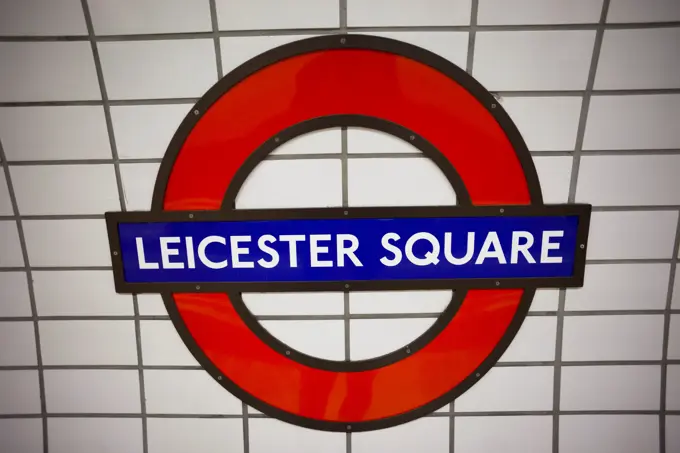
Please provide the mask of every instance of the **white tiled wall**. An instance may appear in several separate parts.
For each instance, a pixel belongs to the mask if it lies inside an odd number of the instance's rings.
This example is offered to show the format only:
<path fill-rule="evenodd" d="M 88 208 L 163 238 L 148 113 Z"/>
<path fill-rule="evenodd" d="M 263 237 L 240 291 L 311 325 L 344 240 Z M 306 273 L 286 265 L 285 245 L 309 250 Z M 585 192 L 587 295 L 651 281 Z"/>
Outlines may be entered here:
<path fill-rule="evenodd" d="M 521 453 L 680 453 L 680 272 L 677 266 L 680 191 L 680 0 L 59 0 L 7 0 L 0 3 L 0 381 L 0 450 L 4 453 L 174 452 L 287 453 L 346 452 Z M 264 50 L 302 38 L 340 32 L 373 34 L 401 40 L 433 51 L 467 70 L 491 91 L 514 120 L 533 155 L 546 203 L 582 202 L 594 204 L 584 288 L 539 291 L 519 334 L 493 370 L 449 407 L 411 423 L 382 431 L 349 435 L 311 431 L 271 419 L 246 408 L 203 371 L 180 340 L 158 295 L 117 295 L 113 289 L 103 211 L 149 209 L 158 165 L 174 132 L 193 104 L 218 78 Z M 435 165 L 408 144 L 374 131 L 354 129 L 316 132 L 285 144 L 250 175 L 237 199 L 238 208 L 455 204 L 457 197 Z M 302 352 L 332 359 L 363 359 L 390 352 L 412 341 L 428 328 L 453 297 L 450 291 L 244 295 L 245 302 L 272 334 Z"/>

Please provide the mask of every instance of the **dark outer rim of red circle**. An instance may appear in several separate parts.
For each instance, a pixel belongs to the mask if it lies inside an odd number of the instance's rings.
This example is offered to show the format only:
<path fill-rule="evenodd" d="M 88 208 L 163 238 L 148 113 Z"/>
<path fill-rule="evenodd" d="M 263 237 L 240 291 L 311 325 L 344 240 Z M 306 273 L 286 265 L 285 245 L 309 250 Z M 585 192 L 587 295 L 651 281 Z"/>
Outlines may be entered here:
<path fill-rule="evenodd" d="M 167 183 L 175 161 L 186 139 L 193 128 L 210 106 L 237 83 L 265 67 L 284 59 L 312 52 L 336 49 L 360 49 L 391 53 L 411 59 L 427 65 L 450 78 L 464 88 L 486 108 L 506 134 L 513 147 L 524 172 L 532 206 L 542 206 L 543 202 L 539 181 L 531 156 L 519 132 L 507 114 L 488 91 L 467 73 L 449 61 L 429 51 L 397 40 L 367 35 L 330 35 L 297 41 L 270 50 L 241 65 L 215 84 L 196 104 L 183 121 L 172 139 L 159 169 L 152 201 L 152 212 L 161 212 Z M 387 428 L 417 419 L 446 405 L 463 393 L 488 372 L 502 355 L 515 337 L 525 318 L 534 295 L 535 289 L 525 289 L 517 311 L 501 340 L 493 351 L 476 370 L 450 391 L 425 405 L 395 416 L 376 420 L 348 423 L 312 419 L 292 414 L 265 403 L 246 392 L 229 380 L 205 355 L 198 347 L 179 314 L 171 292 L 162 294 L 169 315 L 182 339 L 199 363 L 225 388 L 245 403 L 268 415 L 298 426 L 319 430 L 341 432 L 358 432 Z"/>

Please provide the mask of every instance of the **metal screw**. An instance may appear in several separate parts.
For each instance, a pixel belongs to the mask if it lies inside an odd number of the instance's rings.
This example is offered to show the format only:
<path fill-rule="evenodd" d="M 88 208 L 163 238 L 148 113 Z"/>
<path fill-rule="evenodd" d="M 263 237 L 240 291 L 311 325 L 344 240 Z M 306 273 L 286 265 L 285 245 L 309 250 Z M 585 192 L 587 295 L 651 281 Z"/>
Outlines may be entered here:
<path fill-rule="evenodd" d="M 223 379 L 222 376 L 218 376 L 217 379 L 218 380 L 222 381 L 221 380 Z"/>
<path fill-rule="evenodd" d="M 351 425 L 347 425 L 346 429 L 347 427 L 347 430 L 351 430 L 352 429 Z"/>
<path fill-rule="evenodd" d="M 350 286 L 349 284 L 345 284 L 344 286 L 347 290 Z"/>
<path fill-rule="evenodd" d="M 340 42 L 341 44 L 345 44 L 346 42 L 346 38 L 342 37 L 344 38 L 341 38 Z"/>
<path fill-rule="evenodd" d="M 411 135 L 410 138 L 411 141 L 414 141 L 415 140 L 415 136 L 413 135 Z"/>
<path fill-rule="evenodd" d="M 116 256 L 118 255 L 118 252 L 117 251 L 113 251 L 113 255 Z"/>
<path fill-rule="evenodd" d="M 189 218 L 194 218 L 194 214 L 189 214 Z"/>
<path fill-rule="evenodd" d="M 348 215 L 348 211 L 344 211 L 344 215 Z"/>
<path fill-rule="evenodd" d="M 500 286 L 500 282 L 498 281 L 496 281 L 495 284 L 496 286 Z"/>
<path fill-rule="evenodd" d="M 582 249 L 586 248 L 585 247 L 585 244 L 581 244 L 580 247 Z"/>
<path fill-rule="evenodd" d="M 288 349 L 285 353 L 288 357 L 291 353 Z"/>
<path fill-rule="evenodd" d="M 196 285 L 195 289 L 196 287 L 196 290 L 200 290 L 201 286 L 200 288 L 200 285 Z"/>
<path fill-rule="evenodd" d="M 491 108 L 494 109 L 495 109 L 497 105 L 494 103 L 495 104 L 491 104 Z"/>
<path fill-rule="evenodd" d="M 193 111 L 194 115 L 198 115 L 199 113 L 199 109 L 198 111 L 197 109 Z"/>
<path fill-rule="evenodd" d="M 407 347 L 406 350 L 406 352 L 410 354 L 411 352 L 410 348 Z"/>
<path fill-rule="evenodd" d="M 275 137 L 274 140 L 276 143 L 280 142 L 280 138 L 279 137 Z"/>
<path fill-rule="evenodd" d="M 501 208 L 500 211 L 500 213 L 504 213 L 504 208 Z"/>
<path fill-rule="evenodd" d="M 480 373 L 476 373 L 475 375 L 476 377 L 480 377 L 481 376 Z"/>

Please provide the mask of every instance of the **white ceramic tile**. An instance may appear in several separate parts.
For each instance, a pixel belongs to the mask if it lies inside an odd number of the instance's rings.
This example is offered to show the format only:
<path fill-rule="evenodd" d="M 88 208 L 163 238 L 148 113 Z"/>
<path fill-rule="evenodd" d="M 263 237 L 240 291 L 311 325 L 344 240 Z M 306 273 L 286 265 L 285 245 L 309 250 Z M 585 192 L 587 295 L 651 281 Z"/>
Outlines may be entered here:
<path fill-rule="evenodd" d="M 455 420 L 454 448 L 457 453 L 483 453 L 494 452 L 515 453 L 543 453 L 550 452 L 552 447 L 552 416 L 505 416 L 501 417 L 460 417 Z"/>
<path fill-rule="evenodd" d="M 514 31 L 512 32 L 478 32 L 476 36 L 474 67 L 473 74 L 487 89 L 497 91 L 528 90 L 581 90 L 585 89 L 592 54 L 595 35 L 595 31 Z"/>
<path fill-rule="evenodd" d="M 622 204 L 652 205 L 677 204 L 680 197 L 674 194 L 680 187 L 675 177 L 680 170 L 680 158 L 676 156 L 628 156 L 605 158 L 609 156 L 587 156 L 582 158 L 580 167 L 582 175 L 579 181 L 579 188 L 583 187 L 582 191 L 577 191 L 577 199 L 582 192 L 582 198 L 594 199 L 601 204 L 607 203 L 611 205 Z M 601 185 L 596 185 L 594 172 L 603 181 Z M 629 186 L 634 181 L 636 186 Z"/>
<path fill-rule="evenodd" d="M 38 376 L 37 370 L 0 370 L 0 386 L 3 390 L 0 394 L 0 414 L 39 414 L 41 410 L 40 407 L 40 394 Z"/>
<path fill-rule="evenodd" d="M 92 165 L 82 165 L 11 166 L 11 174 L 19 211 L 23 215 L 101 214 L 107 211 L 115 211 L 120 210 L 120 205 L 114 166 L 110 164 Z M 36 188 L 36 181 L 40 181 L 39 188 Z"/>
<path fill-rule="evenodd" d="M 249 419 L 249 425 L 250 453 L 269 453 L 273 452 L 286 453 L 313 453 L 317 452 L 332 453 L 346 453 L 346 433 L 328 432 L 304 429 L 273 419 Z"/>
<path fill-rule="evenodd" d="M 341 135 L 341 129 L 337 128 L 320 130 L 299 136 L 283 144 L 273 151 L 270 155 L 294 155 L 317 154 L 337 154 L 341 153 L 342 138 Z"/>
<path fill-rule="evenodd" d="M 680 116 L 680 95 L 634 95 L 620 96 L 598 95 L 591 98 L 583 146 L 583 150 L 650 149 L 675 149 L 680 148 L 680 130 L 677 126 L 676 118 Z"/>
<path fill-rule="evenodd" d="M 389 206 L 456 205 L 455 193 L 449 182 L 433 161 L 425 158 L 401 158 L 397 159 L 383 158 L 371 159 L 351 159 L 348 163 L 348 198 L 350 206 Z M 377 174 L 381 175 L 380 179 L 375 178 Z"/>
<path fill-rule="evenodd" d="M 72 35 L 88 35 L 80 0 L 22 0 L 20 1 L 8 1 L 0 3 L 0 35 L 9 36 L 49 36 Z"/>
<path fill-rule="evenodd" d="M 137 418 L 48 418 L 48 430 L 49 452 L 56 453 L 105 452 L 114 450 L 129 453 L 143 453 L 142 420 Z"/>
<path fill-rule="evenodd" d="M 680 416 L 676 415 L 667 415 L 666 418 L 666 452 L 680 451 Z"/>
<path fill-rule="evenodd" d="M 140 321 L 141 335 L 142 359 L 144 366 L 197 366 L 199 365 L 180 338 L 171 321 L 159 320 Z"/>
<path fill-rule="evenodd" d="M 3 147 L 8 161 L 26 161 L 80 159 L 112 159 L 104 112 L 102 106 L 38 106 L 36 107 L 14 107 L 0 108 L 0 135 L 3 141 Z"/>
<path fill-rule="evenodd" d="M 167 316 L 168 314 L 166 309 L 162 298 L 160 294 L 141 294 L 137 296 L 139 312 L 141 316 Z"/>
<path fill-rule="evenodd" d="M 362 128 L 348 128 L 347 135 L 347 145 L 349 154 L 401 153 L 422 154 L 419 149 L 407 142 L 390 134 L 370 129 Z"/>
<path fill-rule="evenodd" d="M 347 0 L 347 26 L 404 26 L 465 25 L 470 23 L 471 13 L 471 0 L 448 1 L 444 0 Z"/>
<path fill-rule="evenodd" d="M 0 359 L 0 366 L 37 366 L 34 322 L 30 321 L 20 322 L 12 321 L 10 322 L 0 322 L 0 344 L 4 346 Z"/>
<path fill-rule="evenodd" d="M 493 369 L 483 377 L 466 392 L 455 401 L 455 411 L 467 412 L 491 411 L 495 412 L 512 411 L 539 411 L 552 409 L 553 397 L 553 367 L 501 367 Z"/>
<path fill-rule="evenodd" d="M 115 291 L 112 272 L 108 270 L 104 271 L 32 271 L 33 285 L 38 316 L 130 316 L 134 314 L 132 296 L 125 294 L 117 294 Z"/>
<path fill-rule="evenodd" d="M 0 216 L 10 216 L 14 214 L 13 209 L 6 178 L 4 171 L 0 173 Z"/>
<path fill-rule="evenodd" d="M 44 372 L 47 413 L 105 413 L 109 414 L 118 413 L 140 413 L 139 374 L 137 370 L 45 370 Z"/>
<path fill-rule="evenodd" d="M 658 415 L 561 415 L 560 420 L 559 453 L 592 453 L 615 452 L 638 452 L 653 453 L 658 452 L 659 444 L 659 419 Z"/>
<path fill-rule="evenodd" d="M 227 74 L 238 66 L 268 50 L 295 41 L 311 37 L 313 35 L 284 35 L 266 36 L 259 36 L 227 37 L 220 38 L 220 46 L 222 61 L 223 73 Z"/>
<path fill-rule="evenodd" d="M 408 345 L 422 335 L 435 322 L 436 318 L 410 318 L 406 319 L 354 319 L 350 321 L 350 360 L 360 360 L 378 357 L 391 353 Z"/>
<path fill-rule="evenodd" d="M 20 244 L 17 226 L 17 222 L 13 221 L 0 221 L 0 250 L 3 250 L 0 254 L 0 267 L 24 267 L 24 261 Z"/>
<path fill-rule="evenodd" d="M 576 137 L 582 101 L 581 97 L 564 96 L 564 97 L 502 97 L 500 103 L 509 115 L 519 130 L 530 151 L 571 151 L 575 148 Z"/>
<path fill-rule="evenodd" d="M 572 168 L 573 158 L 570 156 L 553 156 L 546 157 L 542 156 L 533 158 L 543 195 L 543 201 L 546 203 L 567 203 L 568 199 Z"/>
<path fill-rule="evenodd" d="M 242 414 L 242 403 L 223 388 L 204 370 L 144 370 L 144 377 L 145 393 L 147 404 L 147 413 L 152 414 L 156 413 L 167 414 Z"/>
<path fill-rule="evenodd" d="M 13 63 L 0 65 L 0 102 L 59 101 L 92 100 L 101 99 L 101 93 L 96 74 L 90 42 L 1 42 L 0 47 L 0 60 Z"/>
<path fill-rule="evenodd" d="M 160 40 L 125 42 L 103 42 L 98 44 L 103 73 L 109 99 L 135 99 L 189 97 L 201 97 L 217 80 L 215 53 L 213 39 L 175 40 Z"/>
<path fill-rule="evenodd" d="M 426 451 L 430 453 L 449 453 L 449 437 L 450 431 L 448 419 L 443 417 L 435 418 L 422 418 L 403 425 L 377 431 L 356 433 L 351 436 L 352 453 L 397 452 L 405 452 Z"/>
<path fill-rule="evenodd" d="M 559 290 L 545 289 L 540 289 L 536 291 L 536 292 L 529 311 L 535 312 L 536 311 L 556 311 L 558 307 L 559 299 Z"/>
<path fill-rule="evenodd" d="M 43 442 L 42 421 L 39 419 L 0 419 L 0 438 L 3 442 L 3 446 L 8 452 L 17 453 L 37 453 L 43 450 Z"/>
<path fill-rule="evenodd" d="M 28 220 L 22 222 L 26 239 L 29 259 L 32 266 L 111 266 L 108 239 L 104 220 Z"/>
<path fill-rule="evenodd" d="M 124 196 L 127 210 L 132 211 L 149 211 L 151 208 L 151 203 L 157 175 L 160 164 L 156 163 L 132 163 L 119 165 Z"/>
<path fill-rule="evenodd" d="M 564 321 L 562 361 L 607 361 L 630 360 L 660 360 L 662 352 L 663 322 L 663 315 L 611 315 L 606 316 L 567 316 Z"/>
<path fill-rule="evenodd" d="M 666 155 L 655 155 L 651 156 L 583 156 L 580 161 L 579 174 L 576 196 L 576 202 L 585 202 L 595 205 L 615 206 L 638 205 L 673 205 L 680 204 L 680 156 Z"/>
<path fill-rule="evenodd" d="M 430 31 L 399 31 L 397 32 L 361 32 L 361 34 L 368 34 L 393 39 L 411 44 L 425 49 L 435 53 L 447 59 L 463 69 L 466 65 L 468 46 L 468 32 Z"/>
<path fill-rule="evenodd" d="M 218 450 L 222 449 L 230 453 L 243 453 L 243 421 L 236 419 L 179 419 L 151 418 L 147 421 L 148 453 L 212 453 Z"/>
<path fill-rule="evenodd" d="M 25 272 L 0 272 L 0 288 L 2 288 L 2 296 L 0 306 L 0 317 L 16 317 L 31 316 L 31 308 L 28 290 L 28 284 L 27 277 Z"/>
<path fill-rule="evenodd" d="M 336 0 L 289 0 L 285 2 L 273 2 L 269 0 L 252 0 L 237 2 L 226 0 L 216 0 L 216 11 L 220 30 L 246 30 L 253 29 L 264 30 L 273 29 L 336 28 L 340 25 L 339 20 L 339 6 Z"/>
<path fill-rule="evenodd" d="M 451 303 L 453 295 L 453 291 L 443 290 L 432 290 L 428 291 L 396 291 L 356 292 L 350 293 L 350 313 L 355 314 L 400 313 L 440 313 Z"/>
<path fill-rule="evenodd" d="M 331 360 L 344 360 L 345 356 L 344 347 L 344 322 L 340 320 L 318 320 L 293 321 L 287 320 L 277 321 L 261 321 L 262 326 L 271 334 L 288 346 L 297 351 L 311 356 Z"/>
<path fill-rule="evenodd" d="M 305 293 L 243 293 L 242 295 L 245 305 L 255 316 L 272 315 L 338 315 L 344 313 L 344 295 L 340 292 L 310 292 Z"/>
<path fill-rule="evenodd" d="M 607 17 L 607 22 L 615 23 L 654 22 L 659 22 L 676 21 L 680 20 L 680 8 L 676 0 L 647 0 L 642 3 L 637 0 L 611 0 Z"/>
<path fill-rule="evenodd" d="M 670 269 L 670 264 L 591 264 L 586 266 L 584 284 L 583 288 L 568 289 L 566 293 L 565 309 L 569 311 L 659 309 L 665 309 Z"/>
<path fill-rule="evenodd" d="M 478 25 L 519 25 L 542 24 L 560 24 L 597 23 L 600 18 L 602 7 L 602 0 L 480 0 L 477 21 Z"/>
<path fill-rule="evenodd" d="M 114 106 L 110 108 L 113 128 L 119 159 L 162 158 L 173 136 L 184 118 L 191 109 L 192 104 L 168 104 L 164 105 L 134 105 Z"/>
<path fill-rule="evenodd" d="M 279 161 L 262 161 L 248 177 L 242 187 L 236 199 L 236 209 L 242 209 L 313 207 L 336 207 L 342 205 L 341 164 L 339 160 L 283 160 Z"/>
<path fill-rule="evenodd" d="M 667 368 L 667 377 L 666 381 L 667 385 L 666 394 L 666 410 L 680 410 L 680 365 L 669 365 Z"/>
<path fill-rule="evenodd" d="M 660 366 L 566 366 L 561 369 L 561 386 L 560 409 L 565 411 L 576 410 L 659 410 L 661 371 Z"/>
<path fill-rule="evenodd" d="M 159 33 L 170 33 L 203 32 L 212 30 L 210 16 L 209 1 L 183 0 L 119 0 L 112 2 L 105 0 L 89 0 L 89 7 L 95 33 L 99 35 L 113 35 Z"/>
<path fill-rule="evenodd" d="M 553 361 L 555 356 L 555 346 L 557 322 L 555 317 L 539 316 L 541 317 L 529 317 L 525 319 L 517 335 L 499 361 L 500 362 Z"/>
<path fill-rule="evenodd" d="M 680 359 L 680 314 L 671 315 L 669 336 L 668 345 L 668 359 L 675 360 Z"/>
<path fill-rule="evenodd" d="M 678 213 L 671 211 L 652 211 L 648 212 L 596 212 L 592 213 L 587 252 L 587 259 L 636 259 L 671 258 L 678 217 Z"/>
<path fill-rule="evenodd" d="M 45 365 L 134 365 L 138 364 L 134 321 L 107 320 L 103 321 L 39 321 L 42 358 Z"/>
<path fill-rule="evenodd" d="M 678 42 L 680 42 L 680 28 L 661 28 L 659 29 L 620 30 L 607 30 L 604 34 L 594 87 L 596 89 L 629 89 L 662 88 L 680 88 L 680 52 L 678 52 Z"/>

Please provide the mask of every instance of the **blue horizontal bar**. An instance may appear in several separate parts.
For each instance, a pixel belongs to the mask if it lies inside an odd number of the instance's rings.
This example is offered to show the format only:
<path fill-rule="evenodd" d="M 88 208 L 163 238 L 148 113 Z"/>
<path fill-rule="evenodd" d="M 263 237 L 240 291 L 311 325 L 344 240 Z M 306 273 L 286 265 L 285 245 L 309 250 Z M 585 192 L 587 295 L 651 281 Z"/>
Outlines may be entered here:
<path fill-rule="evenodd" d="M 124 281 L 129 283 L 247 283 L 293 282 L 441 280 L 456 279 L 567 278 L 574 277 L 579 215 L 558 216 L 398 218 L 371 218 L 204 221 L 142 222 L 121 222 L 117 224 Z"/>

